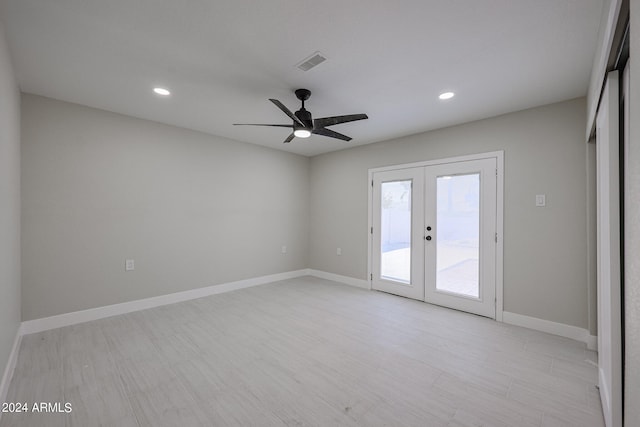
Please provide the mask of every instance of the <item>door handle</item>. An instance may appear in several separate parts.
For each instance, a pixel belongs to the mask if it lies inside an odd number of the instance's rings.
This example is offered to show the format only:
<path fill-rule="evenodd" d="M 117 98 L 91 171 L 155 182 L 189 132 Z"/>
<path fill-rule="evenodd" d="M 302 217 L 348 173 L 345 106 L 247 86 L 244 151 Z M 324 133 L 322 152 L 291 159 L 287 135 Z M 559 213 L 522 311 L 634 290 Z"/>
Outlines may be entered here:
<path fill-rule="evenodd" d="M 431 236 L 427 236 L 424 238 L 428 241 L 429 241 L 433 238 Z"/>

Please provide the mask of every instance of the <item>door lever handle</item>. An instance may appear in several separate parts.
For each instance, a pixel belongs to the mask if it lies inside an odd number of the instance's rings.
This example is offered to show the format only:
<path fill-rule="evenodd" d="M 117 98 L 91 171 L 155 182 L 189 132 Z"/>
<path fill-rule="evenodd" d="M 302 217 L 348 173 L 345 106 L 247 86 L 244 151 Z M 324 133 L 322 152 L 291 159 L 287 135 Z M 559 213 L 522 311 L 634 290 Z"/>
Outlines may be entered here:
<path fill-rule="evenodd" d="M 428 241 L 429 241 L 433 238 L 431 236 L 427 236 L 424 238 Z"/>

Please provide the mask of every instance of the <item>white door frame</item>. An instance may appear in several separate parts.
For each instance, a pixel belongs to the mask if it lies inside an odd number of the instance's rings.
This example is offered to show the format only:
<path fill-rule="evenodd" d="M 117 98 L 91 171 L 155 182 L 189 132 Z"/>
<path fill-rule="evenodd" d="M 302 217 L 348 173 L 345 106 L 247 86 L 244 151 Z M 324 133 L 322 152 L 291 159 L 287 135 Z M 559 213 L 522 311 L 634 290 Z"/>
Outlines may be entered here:
<path fill-rule="evenodd" d="M 497 176 L 496 181 L 497 185 L 496 194 L 497 207 L 496 212 L 496 229 L 497 233 L 496 256 L 496 321 L 503 321 L 503 303 L 504 299 L 503 286 L 503 251 L 504 243 L 503 234 L 504 212 L 504 151 L 496 151 L 492 152 L 482 153 L 447 158 L 372 168 L 368 170 L 368 264 L 367 268 L 369 289 L 372 289 L 373 266 L 373 240 L 372 236 L 373 220 L 373 174 L 379 172 L 418 167 L 430 166 L 451 163 L 492 158 L 496 158 L 497 170 Z"/>

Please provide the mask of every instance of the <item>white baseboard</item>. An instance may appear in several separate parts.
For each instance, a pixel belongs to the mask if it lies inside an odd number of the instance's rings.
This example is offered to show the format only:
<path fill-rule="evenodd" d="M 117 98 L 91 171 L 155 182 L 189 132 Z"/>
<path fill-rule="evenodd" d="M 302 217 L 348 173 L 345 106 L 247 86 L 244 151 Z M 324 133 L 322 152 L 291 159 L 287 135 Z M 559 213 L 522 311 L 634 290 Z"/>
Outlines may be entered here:
<path fill-rule="evenodd" d="M 313 269 L 303 269 L 288 272 L 269 275 L 195 289 L 164 295 L 116 304 L 26 321 L 23 321 L 17 335 L 0 387 L 0 393 L 5 393 L 13 372 L 22 335 L 30 334 L 132 312 L 199 298 L 246 288 L 307 275 L 329 280 L 364 289 L 370 290 L 370 283 L 366 280 L 345 276 Z M 585 342 L 588 348 L 594 351 L 597 347 L 597 337 L 593 336 L 585 329 L 509 312 L 503 312 L 503 322 L 553 334 Z"/>
<path fill-rule="evenodd" d="M 310 274 L 307 269 L 280 273 L 248 279 L 216 285 L 132 301 L 84 310 L 37 319 L 22 322 L 20 333 L 24 335 L 62 327 L 132 312 L 180 302 L 265 284 L 277 281 L 299 277 Z"/>
<path fill-rule="evenodd" d="M 592 336 L 587 329 L 580 328 L 575 326 L 563 324 L 533 317 L 505 311 L 503 314 L 503 322 L 506 323 L 552 334 L 580 341 L 585 343 L 589 349 L 594 350 L 597 348 L 597 337 Z"/>
<path fill-rule="evenodd" d="M 371 289 L 368 281 L 351 277 L 339 275 L 327 272 L 312 269 L 308 269 L 308 275 L 328 280 L 334 281 L 353 286 L 369 290 Z"/>
<path fill-rule="evenodd" d="M 8 359 L 0 385 L 0 403 L 6 401 L 8 391 L 10 383 L 12 379 L 16 364 L 22 336 L 18 328 L 14 341 L 13 346 Z M 0 410 L 0 419 L 3 413 Z"/>

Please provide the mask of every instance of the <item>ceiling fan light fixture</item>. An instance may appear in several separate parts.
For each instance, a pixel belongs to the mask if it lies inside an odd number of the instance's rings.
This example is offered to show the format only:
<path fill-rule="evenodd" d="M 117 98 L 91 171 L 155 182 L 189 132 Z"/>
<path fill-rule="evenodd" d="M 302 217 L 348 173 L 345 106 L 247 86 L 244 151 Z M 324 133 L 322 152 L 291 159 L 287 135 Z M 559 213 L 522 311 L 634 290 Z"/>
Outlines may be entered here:
<path fill-rule="evenodd" d="M 155 87 L 154 89 L 153 87 L 153 92 L 157 94 L 158 95 L 164 96 L 168 96 L 172 93 L 167 89 L 162 87 Z"/>
<path fill-rule="evenodd" d="M 294 130 L 294 135 L 299 138 L 307 138 L 311 136 L 311 131 L 307 129 L 298 129 Z"/>
<path fill-rule="evenodd" d="M 442 100 L 447 100 L 452 98 L 456 95 L 455 94 L 454 92 L 444 92 L 439 95 L 439 99 Z"/>

